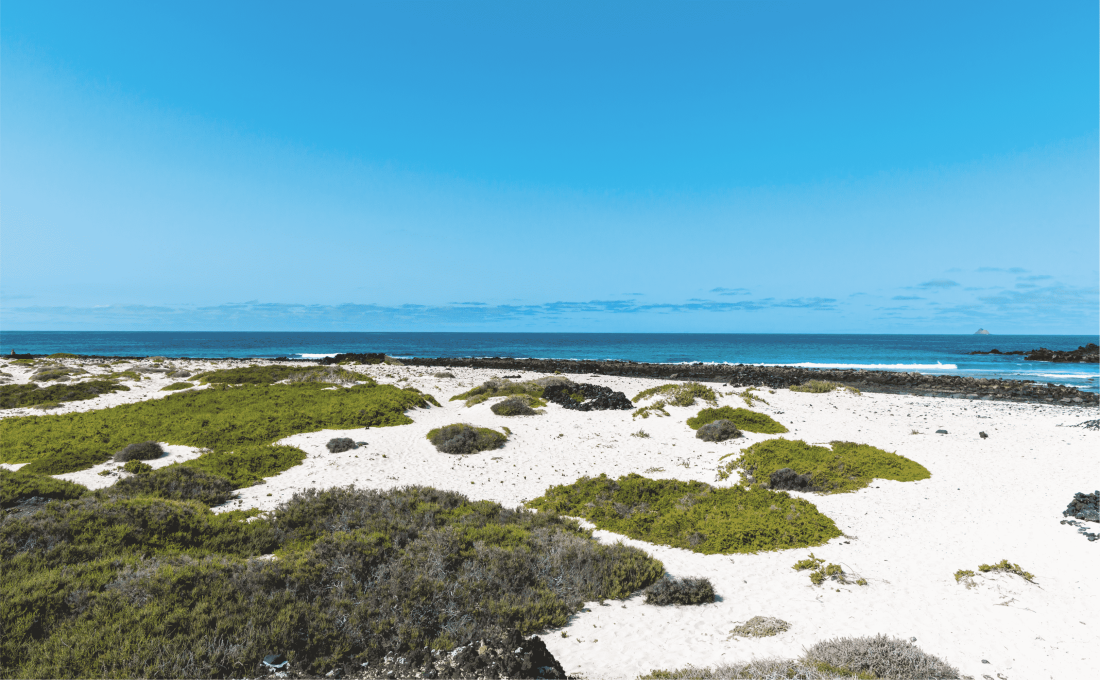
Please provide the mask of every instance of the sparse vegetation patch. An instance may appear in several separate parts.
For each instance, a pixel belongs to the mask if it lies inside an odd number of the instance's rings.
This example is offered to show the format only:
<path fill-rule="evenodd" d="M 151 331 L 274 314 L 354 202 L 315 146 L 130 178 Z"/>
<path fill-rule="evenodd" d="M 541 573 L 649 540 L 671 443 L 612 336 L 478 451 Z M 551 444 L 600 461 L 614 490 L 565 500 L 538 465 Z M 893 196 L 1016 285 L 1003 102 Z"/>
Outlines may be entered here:
<path fill-rule="evenodd" d="M 696 430 L 709 423 L 721 420 L 727 420 L 734 424 L 738 429 L 749 432 L 767 434 L 777 434 L 789 432 L 787 428 L 770 417 L 764 414 L 742 408 L 735 409 L 727 405 L 720 408 L 704 408 L 695 416 L 687 420 L 688 426 Z"/>
<path fill-rule="evenodd" d="M 711 388 L 696 382 L 667 384 L 644 390 L 631 400 L 636 403 L 657 395 L 662 395 L 664 401 L 669 405 L 684 407 L 693 406 L 697 398 L 713 405 L 717 405 L 717 397 Z"/>
<path fill-rule="evenodd" d="M 796 392 L 817 393 L 825 393 L 840 389 L 843 389 L 857 395 L 862 394 L 860 390 L 854 387 L 849 386 L 834 382 L 817 380 L 810 380 L 798 385 L 791 385 L 789 389 Z"/>
<path fill-rule="evenodd" d="M 786 631 L 790 628 L 790 624 L 778 618 L 759 616 L 755 616 L 744 623 L 734 627 L 730 632 L 730 637 L 769 637 L 774 636 Z"/>
<path fill-rule="evenodd" d="M 573 484 L 552 487 L 541 497 L 528 502 L 528 507 L 588 519 L 598 527 L 637 539 L 706 554 L 748 552 L 815 546 L 841 535 L 834 523 L 809 502 L 792 498 L 785 492 L 773 492 L 759 487 L 718 489 L 698 481 L 654 480 L 633 473 L 614 480 L 602 474 L 597 478 L 583 477 Z"/>
<path fill-rule="evenodd" d="M 407 424 L 413 422 L 404 412 L 411 408 L 429 406 L 426 397 L 417 392 L 384 385 L 360 385 L 348 388 L 328 389 L 321 382 L 289 385 L 216 385 L 203 390 L 181 392 L 162 398 L 93 411 L 52 416 L 36 416 L 0 419 L 0 463 L 29 463 L 27 471 L 55 475 L 82 469 L 104 462 L 123 445 L 148 440 L 206 448 L 212 451 L 186 464 L 202 466 L 217 460 L 237 469 L 267 470 L 279 468 L 288 458 L 269 444 L 292 434 L 330 429 L 350 429 Z"/>
<path fill-rule="evenodd" d="M 161 391 L 175 391 L 189 388 L 194 387 L 194 383 L 188 382 L 176 382 L 161 388 Z"/>
<path fill-rule="evenodd" d="M 930 472 L 918 463 L 899 455 L 867 445 L 847 442 L 832 442 L 830 447 L 809 445 L 803 441 L 778 438 L 757 443 L 736 454 L 728 454 L 724 457 L 736 456 L 719 470 L 719 479 L 727 479 L 736 469 L 744 472 L 749 480 L 765 484 L 774 489 L 780 488 L 829 493 L 849 492 L 865 487 L 875 478 L 897 481 L 916 481 L 930 478 Z"/>
<path fill-rule="evenodd" d="M 107 393 L 119 391 L 129 391 L 128 387 L 120 385 L 113 381 L 96 379 L 72 384 L 58 384 L 41 388 L 33 384 L 0 385 L 0 408 L 6 409 L 91 399 Z"/>
<path fill-rule="evenodd" d="M 272 384 L 284 381 L 306 383 L 349 384 L 359 382 L 374 386 L 375 382 L 367 376 L 336 366 L 321 366 L 303 367 L 276 365 L 254 366 L 210 371 L 197 374 L 192 379 L 204 384 L 219 383 L 236 385 L 253 384 Z"/>

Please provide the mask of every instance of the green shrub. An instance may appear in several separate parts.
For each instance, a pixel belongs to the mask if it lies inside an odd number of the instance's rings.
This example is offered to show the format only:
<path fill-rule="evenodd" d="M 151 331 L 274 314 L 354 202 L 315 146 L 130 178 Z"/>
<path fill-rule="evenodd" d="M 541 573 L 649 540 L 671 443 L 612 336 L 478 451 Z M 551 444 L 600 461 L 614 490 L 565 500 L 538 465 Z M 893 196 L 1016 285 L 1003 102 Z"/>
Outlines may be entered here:
<path fill-rule="evenodd" d="M 61 352 L 59 353 L 55 353 L 47 356 L 50 358 L 55 359 L 60 358 L 78 358 L 78 355 L 70 353 Z"/>
<path fill-rule="evenodd" d="M 571 485 L 553 486 L 541 497 L 528 502 L 528 507 L 588 519 L 598 527 L 637 539 L 706 554 L 785 549 L 820 545 L 841 534 L 833 522 L 807 501 L 792 498 L 786 492 L 774 492 L 758 487 L 717 489 L 701 482 L 683 482 L 676 480 L 654 480 L 633 474 L 613 480 L 602 474 L 597 478 L 584 477 Z"/>
<path fill-rule="evenodd" d="M 742 408 L 735 409 L 727 405 L 720 408 L 704 408 L 695 416 L 687 420 L 688 426 L 695 430 L 709 423 L 721 420 L 727 420 L 733 423 L 738 429 L 749 432 L 767 434 L 777 434 L 789 432 L 787 428 L 767 415 Z"/>
<path fill-rule="evenodd" d="M 128 468 L 131 464 L 145 465 L 149 470 L 121 479 L 112 486 L 98 492 L 107 496 L 132 497 L 144 496 L 179 501 L 196 501 L 206 506 L 221 505 L 232 498 L 235 487 L 225 476 L 215 474 L 202 469 L 184 465 L 173 465 L 154 470 L 149 466 L 137 461 L 131 461 L 122 468 L 128 472 L 134 472 Z"/>
<path fill-rule="evenodd" d="M 382 492 L 348 489 L 301 492 L 269 514 L 246 523 L 247 512 L 215 514 L 196 503 L 149 499 L 86 499 L 51 505 L 29 518 L 13 522 L 0 518 L 0 555 L 5 561 L 5 577 L 0 584 L 0 628 L 0 673 L 8 677 L 241 677 L 273 650 L 284 654 L 305 674 L 320 675 L 336 666 L 376 666 L 386 654 L 401 654 L 416 673 L 430 660 L 426 649 L 450 650 L 482 637 L 485 631 L 512 630 L 525 634 L 562 625 L 589 600 L 626 597 L 661 577 L 664 566 L 633 547 L 600 544 L 574 522 L 548 514 L 513 510 L 420 486 Z M 246 559 L 274 551 L 279 560 Z"/>
<path fill-rule="evenodd" d="M 902 456 L 867 445 L 844 442 L 831 442 L 832 448 L 810 445 L 800 440 L 788 440 L 780 438 L 760 442 L 743 450 L 724 466 L 719 469 L 719 479 L 727 479 L 736 468 L 744 471 L 752 480 L 771 485 L 774 474 L 786 468 L 799 475 L 809 475 L 809 485 L 806 490 L 827 493 L 849 492 L 865 487 L 875 478 L 906 482 L 931 478 L 930 472 L 919 464 Z"/>
<path fill-rule="evenodd" d="M 164 455 L 164 450 L 158 442 L 154 441 L 143 441 L 145 442 L 133 443 L 128 445 L 114 454 L 113 460 L 117 462 L 124 462 L 134 460 L 152 460 L 160 458 Z"/>
<path fill-rule="evenodd" d="M 37 382 L 42 382 L 54 380 L 68 380 L 71 375 L 87 374 L 87 371 L 79 368 L 72 368 L 61 366 L 48 366 L 37 371 L 30 377 L 30 381 Z"/>
<path fill-rule="evenodd" d="M 56 385 L 40 388 L 33 384 L 0 385 L 0 408 L 6 409 L 33 406 L 46 403 L 54 403 L 92 399 L 103 394 L 119 391 L 129 391 L 129 388 L 108 380 L 97 379 L 72 384 Z"/>
<path fill-rule="evenodd" d="M 454 424 L 432 430 L 427 434 L 427 438 L 440 452 L 452 454 L 470 454 L 502 447 L 507 439 L 506 435 L 488 428 L 477 428 L 468 424 Z"/>
<path fill-rule="evenodd" d="M 567 379 L 549 376 L 535 380 L 519 383 L 512 382 L 507 379 L 492 379 L 463 393 L 451 397 L 449 401 L 465 400 L 467 408 L 495 397 L 509 396 L 526 397 L 529 406 L 536 407 L 546 406 L 546 402 L 542 398 L 544 388 L 550 385 L 572 385 L 573 383 Z"/>
<path fill-rule="evenodd" d="M 0 467 L 0 508 L 7 508 L 12 507 L 25 500 L 36 497 L 60 500 L 68 500 L 78 498 L 88 493 L 88 489 L 81 485 L 47 476 L 33 474 L 21 471 L 14 472 Z"/>
<path fill-rule="evenodd" d="M 678 579 L 667 575 L 645 589 L 645 603 L 662 606 L 671 605 L 690 605 L 705 604 L 714 602 L 715 596 L 714 588 L 708 578 L 688 578 Z"/>
<path fill-rule="evenodd" d="M 791 385 L 789 389 L 796 392 L 817 393 L 827 393 L 839 389 L 843 389 L 858 395 L 862 392 L 854 387 L 848 386 L 833 382 L 816 380 L 811 380 L 799 385 Z"/>
<path fill-rule="evenodd" d="M 635 403 L 656 395 L 665 395 L 664 401 L 669 405 L 685 407 L 693 405 L 697 398 L 712 404 L 717 404 L 717 397 L 711 388 L 696 382 L 666 384 L 644 390 L 631 400 Z"/>
<path fill-rule="evenodd" d="M 1018 575 L 1029 582 L 1034 582 L 1034 575 L 1024 570 L 1017 564 L 1012 564 L 1006 558 L 1000 562 L 992 565 L 986 564 L 979 565 L 979 571 L 985 573 L 993 571 L 997 571 L 1014 574 Z"/>
<path fill-rule="evenodd" d="M 491 410 L 494 414 L 504 416 L 536 415 L 542 412 L 533 409 L 531 403 L 535 398 L 515 396 L 509 397 L 491 406 Z M 539 405 L 545 405 L 544 401 Z"/>
<path fill-rule="evenodd" d="M 82 469 L 104 462 L 121 446 L 135 441 L 152 440 L 229 452 L 240 447 L 266 445 L 293 434 L 331 429 L 350 429 L 407 424 L 413 421 L 403 413 L 410 408 L 428 406 L 427 398 L 413 390 L 380 385 L 363 385 L 333 390 L 318 382 L 292 385 L 244 385 L 237 387 L 214 385 L 211 389 L 178 392 L 167 397 L 93 411 L 53 416 L 36 416 L 0 419 L 1 463 L 29 463 L 28 471 L 56 475 Z"/>
<path fill-rule="evenodd" d="M 135 459 L 131 459 L 124 464 L 122 468 L 125 472 L 133 474 L 144 474 L 153 471 L 153 467 L 139 460 Z"/>
<path fill-rule="evenodd" d="M 194 387 L 194 383 L 188 382 L 176 382 L 161 388 L 161 391 L 175 391 L 189 388 Z"/>

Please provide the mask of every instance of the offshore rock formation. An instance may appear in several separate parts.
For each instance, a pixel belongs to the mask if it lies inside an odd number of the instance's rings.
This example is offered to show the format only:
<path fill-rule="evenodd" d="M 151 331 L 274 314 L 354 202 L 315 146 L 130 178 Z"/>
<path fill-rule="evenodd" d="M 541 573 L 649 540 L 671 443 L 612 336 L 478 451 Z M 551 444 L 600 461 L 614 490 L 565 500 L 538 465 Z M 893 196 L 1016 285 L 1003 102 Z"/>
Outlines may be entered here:
<path fill-rule="evenodd" d="M 1038 361 L 1048 361 L 1058 363 L 1100 363 L 1100 346 L 1094 343 L 1090 343 L 1075 350 L 1065 351 L 1042 348 L 1026 351 L 1013 351 L 1003 352 L 995 348 L 989 351 L 975 351 L 966 353 L 970 355 L 995 355 L 1004 356 L 1023 355 L 1025 360 Z"/>

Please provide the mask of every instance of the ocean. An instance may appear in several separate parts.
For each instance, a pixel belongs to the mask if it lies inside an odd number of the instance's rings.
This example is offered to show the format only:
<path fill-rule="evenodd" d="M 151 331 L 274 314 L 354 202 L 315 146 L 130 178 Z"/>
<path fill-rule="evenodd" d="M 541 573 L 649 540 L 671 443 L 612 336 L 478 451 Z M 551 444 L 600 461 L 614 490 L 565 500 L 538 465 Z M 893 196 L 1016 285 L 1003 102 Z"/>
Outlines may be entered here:
<path fill-rule="evenodd" d="M 781 334 L 459 333 L 245 332 L 130 332 L 0 331 L 0 353 L 48 354 L 62 352 L 90 355 L 151 356 L 181 357 L 316 358 L 341 352 L 382 352 L 395 357 L 499 357 L 618 360 L 658 363 L 712 363 L 782 365 L 828 368 L 859 368 L 1023 380 L 1070 385 L 1092 392 L 1100 391 L 1100 368 L 1094 364 L 1059 364 L 1025 361 L 1022 356 L 967 355 L 969 351 L 998 349 L 1002 352 L 1040 348 L 1068 350 L 1099 340 L 1095 335 L 893 335 Z"/>

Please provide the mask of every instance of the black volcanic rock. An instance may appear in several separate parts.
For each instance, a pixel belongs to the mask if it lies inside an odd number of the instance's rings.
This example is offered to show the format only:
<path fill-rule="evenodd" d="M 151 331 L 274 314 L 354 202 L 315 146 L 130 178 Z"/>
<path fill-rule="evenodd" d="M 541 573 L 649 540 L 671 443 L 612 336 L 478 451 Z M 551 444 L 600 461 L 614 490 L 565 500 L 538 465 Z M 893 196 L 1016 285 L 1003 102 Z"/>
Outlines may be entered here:
<path fill-rule="evenodd" d="M 1085 346 L 1080 346 L 1077 350 L 1065 351 L 1060 351 L 1041 348 L 1027 353 L 1024 360 L 1039 361 L 1047 361 L 1059 363 L 1100 363 L 1100 346 L 1094 343 L 1090 343 Z"/>
<path fill-rule="evenodd" d="M 385 362 L 386 355 L 383 353 L 341 353 L 331 357 L 324 357 L 319 360 L 319 365 L 333 365 L 345 362 L 370 365 L 375 364 L 381 364 Z"/>
<path fill-rule="evenodd" d="M 636 407 L 622 392 L 616 392 L 607 387 L 583 383 L 567 385 L 551 385 L 544 388 L 543 398 L 567 409 L 581 411 L 604 410 L 630 410 Z M 584 401 L 578 401 L 573 398 L 574 393 L 584 397 Z"/>

